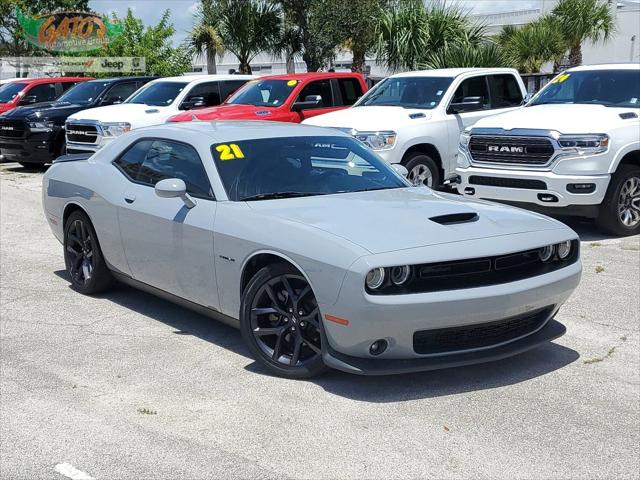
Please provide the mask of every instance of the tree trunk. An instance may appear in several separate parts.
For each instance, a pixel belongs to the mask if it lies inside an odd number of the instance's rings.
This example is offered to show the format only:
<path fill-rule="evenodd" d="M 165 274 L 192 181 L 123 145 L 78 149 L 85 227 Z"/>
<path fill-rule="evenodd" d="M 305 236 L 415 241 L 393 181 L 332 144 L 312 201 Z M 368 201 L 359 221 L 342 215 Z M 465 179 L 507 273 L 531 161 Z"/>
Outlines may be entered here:
<path fill-rule="evenodd" d="M 216 55 L 215 49 L 213 52 L 209 49 L 207 49 L 206 59 L 207 63 L 207 73 L 210 74 L 216 74 L 217 72 Z"/>
<path fill-rule="evenodd" d="M 363 74 L 365 73 L 365 51 L 362 49 L 354 45 L 352 51 L 353 55 L 352 66 L 352 71 L 357 72 Z"/>
<path fill-rule="evenodd" d="M 242 74 L 251 74 L 252 72 L 251 67 L 248 61 L 244 60 L 241 60 L 239 66 L 239 73 Z"/>
<path fill-rule="evenodd" d="M 569 54 L 569 62 L 571 67 L 579 66 L 582 65 L 582 55 L 581 44 L 579 43 L 571 47 Z"/>
<path fill-rule="evenodd" d="M 294 55 L 287 55 L 286 60 L 286 70 L 287 74 L 291 74 L 295 73 L 295 59 Z"/>
<path fill-rule="evenodd" d="M 315 72 L 319 70 L 321 66 L 321 64 L 318 60 L 318 59 L 306 53 L 303 56 L 303 60 L 305 63 L 307 67 L 307 72 Z"/>

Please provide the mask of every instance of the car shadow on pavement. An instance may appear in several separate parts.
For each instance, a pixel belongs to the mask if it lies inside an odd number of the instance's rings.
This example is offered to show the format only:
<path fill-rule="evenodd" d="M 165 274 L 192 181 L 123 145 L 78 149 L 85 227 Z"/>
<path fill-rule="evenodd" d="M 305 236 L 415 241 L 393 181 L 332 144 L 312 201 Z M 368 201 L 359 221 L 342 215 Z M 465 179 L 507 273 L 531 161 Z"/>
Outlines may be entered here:
<path fill-rule="evenodd" d="M 321 387 L 329 393 L 356 400 L 377 403 L 394 402 L 451 395 L 512 385 L 536 378 L 562 368 L 578 359 L 580 355 L 575 351 L 555 343 L 549 343 L 529 352 L 503 360 L 484 364 L 434 371 L 400 375 L 367 377 L 345 373 L 333 370 L 309 381 Z M 253 359 L 242 340 L 239 330 L 147 293 L 124 285 L 117 285 L 114 289 L 98 296 L 152 319 L 172 327 L 176 335 L 191 335 L 224 348 L 236 354 Z M 269 371 L 253 360 L 245 369 L 258 375 L 270 375 Z M 66 271 L 62 270 L 54 273 L 67 281 Z"/>

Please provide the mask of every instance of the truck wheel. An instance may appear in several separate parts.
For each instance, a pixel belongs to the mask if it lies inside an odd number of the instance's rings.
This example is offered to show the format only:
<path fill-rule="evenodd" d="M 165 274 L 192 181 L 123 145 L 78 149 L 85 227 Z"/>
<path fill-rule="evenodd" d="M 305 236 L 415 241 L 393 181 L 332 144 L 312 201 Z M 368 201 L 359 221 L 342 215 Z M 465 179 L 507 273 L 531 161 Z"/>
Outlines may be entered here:
<path fill-rule="evenodd" d="M 425 185 L 433 188 L 440 185 L 439 171 L 435 162 L 432 158 L 425 154 L 418 152 L 413 152 L 406 157 L 403 161 L 403 163 L 409 172 L 407 177 L 409 181 L 415 185 Z"/>
<path fill-rule="evenodd" d="M 640 233 L 640 168 L 632 165 L 621 165 L 611 178 L 604 201 L 600 208 L 596 224 L 604 231 L 619 236 L 627 236 Z"/>

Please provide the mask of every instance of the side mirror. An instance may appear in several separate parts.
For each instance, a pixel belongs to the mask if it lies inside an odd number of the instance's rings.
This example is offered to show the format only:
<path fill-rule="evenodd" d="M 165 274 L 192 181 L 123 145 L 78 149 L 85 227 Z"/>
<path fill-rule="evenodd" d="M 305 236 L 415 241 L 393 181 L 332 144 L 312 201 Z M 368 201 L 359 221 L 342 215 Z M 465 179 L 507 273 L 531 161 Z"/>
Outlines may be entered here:
<path fill-rule="evenodd" d="M 103 100 L 100 104 L 102 106 L 106 106 L 111 105 L 120 104 L 124 101 L 123 100 L 122 98 L 118 96 L 119 97 L 111 97 L 113 98 Z"/>
<path fill-rule="evenodd" d="M 298 101 L 293 104 L 291 108 L 292 111 L 301 111 L 307 109 L 311 109 L 320 107 L 322 102 L 322 97 L 319 95 L 310 95 L 306 97 L 304 101 Z"/>
<path fill-rule="evenodd" d="M 483 108 L 483 102 L 484 98 L 481 96 L 474 97 L 464 97 L 462 102 L 451 103 L 449 109 L 449 113 L 461 113 L 480 110 Z"/>
<path fill-rule="evenodd" d="M 155 184 L 155 191 L 156 195 L 161 198 L 181 198 L 187 208 L 192 208 L 196 205 L 194 200 L 186 193 L 186 185 L 183 180 L 175 178 L 161 180 Z"/>
<path fill-rule="evenodd" d="M 37 101 L 37 97 L 34 95 L 27 95 L 18 103 L 21 105 L 31 105 L 36 103 Z"/>
<path fill-rule="evenodd" d="M 182 104 L 182 108 L 186 110 L 197 108 L 205 107 L 206 103 L 205 98 L 201 96 L 196 96 L 198 97 L 192 97 L 188 100 L 184 101 Z"/>
<path fill-rule="evenodd" d="M 391 164 L 392 168 L 399 174 L 406 178 L 408 177 L 409 172 L 407 168 L 401 164 Z"/>
<path fill-rule="evenodd" d="M 530 93 L 527 93 L 524 97 L 520 105 L 523 106 L 527 104 L 532 99 L 534 95 Z"/>

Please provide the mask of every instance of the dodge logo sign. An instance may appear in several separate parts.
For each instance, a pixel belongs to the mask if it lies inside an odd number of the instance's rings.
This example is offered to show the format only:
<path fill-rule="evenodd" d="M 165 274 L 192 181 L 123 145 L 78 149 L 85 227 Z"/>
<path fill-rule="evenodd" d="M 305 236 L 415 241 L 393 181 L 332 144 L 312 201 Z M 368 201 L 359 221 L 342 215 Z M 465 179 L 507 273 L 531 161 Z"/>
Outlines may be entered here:
<path fill-rule="evenodd" d="M 504 146 L 494 145 L 490 145 L 486 147 L 488 152 L 509 153 L 525 153 L 524 147 L 520 146 L 510 146 L 502 145 Z"/>

